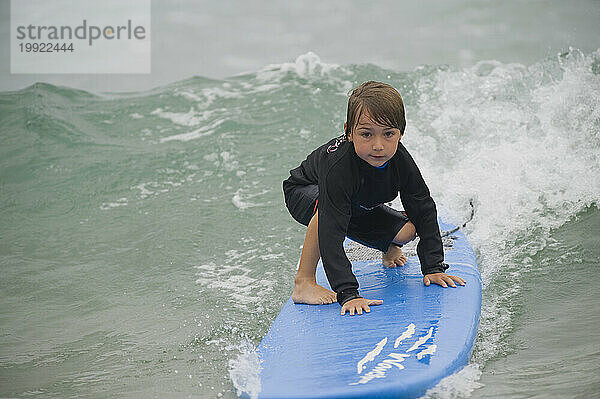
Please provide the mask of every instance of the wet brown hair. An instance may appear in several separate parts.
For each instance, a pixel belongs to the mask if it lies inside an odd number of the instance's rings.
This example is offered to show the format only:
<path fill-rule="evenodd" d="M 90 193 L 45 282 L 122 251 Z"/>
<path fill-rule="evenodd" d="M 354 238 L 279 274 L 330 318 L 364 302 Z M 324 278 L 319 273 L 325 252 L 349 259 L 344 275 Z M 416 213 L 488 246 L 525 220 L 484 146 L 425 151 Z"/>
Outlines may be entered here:
<path fill-rule="evenodd" d="M 366 109 L 376 123 L 381 125 L 399 129 L 402 135 L 404 132 L 406 124 L 404 107 L 402 98 L 398 91 L 388 84 L 374 81 L 367 81 L 353 89 L 349 94 L 350 96 L 348 102 L 346 135 L 347 139 L 357 125 L 364 110 Z"/>

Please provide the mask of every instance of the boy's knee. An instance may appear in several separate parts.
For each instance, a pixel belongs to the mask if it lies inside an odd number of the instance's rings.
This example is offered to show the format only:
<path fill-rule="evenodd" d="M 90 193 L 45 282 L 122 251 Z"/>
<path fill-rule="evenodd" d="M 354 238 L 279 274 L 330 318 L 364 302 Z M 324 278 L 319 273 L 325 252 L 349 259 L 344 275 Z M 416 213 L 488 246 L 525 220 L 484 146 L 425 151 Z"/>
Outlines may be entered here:
<path fill-rule="evenodd" d="M 318 226 L 318 210 L 316 210 L 309 223 L 310 224 L 315 224 L 313 225 Z"/>
<path fill-rule="evenodd" d="M 401 229 L 397 234 L 393 241 L 393 242 L 397 244 L 402 245 L 413 240 L 416 236 L 416 229 L 414 225 L 409 221 L 401 228 Z"/>
<path fill-rule="evenodd" d="M 406 226 L 408 230 L 407 231 L 408 234 L 411 238 L 411 240 L 415 238 L 416 236 L 416 229 L 413 223 L 409 221 L 408 221 L 405 226 Z"/>

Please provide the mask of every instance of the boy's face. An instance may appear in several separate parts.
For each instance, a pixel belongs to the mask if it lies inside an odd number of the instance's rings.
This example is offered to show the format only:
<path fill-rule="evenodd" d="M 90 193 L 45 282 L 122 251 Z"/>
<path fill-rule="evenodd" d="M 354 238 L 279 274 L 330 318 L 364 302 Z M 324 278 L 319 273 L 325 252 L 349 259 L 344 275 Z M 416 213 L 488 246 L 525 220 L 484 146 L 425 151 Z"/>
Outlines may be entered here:
<path fill-rule="evenodd" d="M 378 167 L 384 164 L 393 157 L 397 150 L 398 144 L 402 135 L 399 129 L 387 126 L 383 126 L 378 124 L 372 120 L 368 110 L 365 109 L 362 114 L 357 125 L 350 134 L 349 139 L 353 144 L 357 155 L 372 166 Z M 346 123 L 344 127 L 346 130 Z"/>

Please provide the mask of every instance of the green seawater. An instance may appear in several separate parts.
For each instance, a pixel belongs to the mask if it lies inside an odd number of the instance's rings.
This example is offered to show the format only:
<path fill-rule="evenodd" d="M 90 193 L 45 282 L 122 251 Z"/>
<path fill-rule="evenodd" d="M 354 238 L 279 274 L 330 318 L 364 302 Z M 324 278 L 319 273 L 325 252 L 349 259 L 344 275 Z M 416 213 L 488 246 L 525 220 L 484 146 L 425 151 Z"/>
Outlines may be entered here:
<path fill-rule="evenodd" d="M 236 389 L 246 389 L 257 366 L 246 360 L 291 294 L 304 229 L 290 217 L 284 206 L 281 181 L 316 147 L 343 132 L 348 90 L 368 79 L 390 82 L 404 97 L 408 125 L 403 141 L 417 162 L 442 213 L 454 224 L 468 218 L 472 198 L 476 214 L 464 231 L 476 251 L 484 283 L 482 318 L 472 362 L 465 370 L 429 392 L 428 397 L 593 397 L 600 387 L 599 280 L 594 276 L 600 264 L 600 51 L 585 54 L 574 50 L 527 66 L 489 61 L 462 69 L 431 65 L 400 73 L 373 65 L 329 65 L 310 52 L 291 63 L 272 65 L 258 71 L 219 80 L 196 77 L 144 92 L 99 94 L 41 83 L 0 96 L 0 397 L 87 398 L 236 397 Z"/>

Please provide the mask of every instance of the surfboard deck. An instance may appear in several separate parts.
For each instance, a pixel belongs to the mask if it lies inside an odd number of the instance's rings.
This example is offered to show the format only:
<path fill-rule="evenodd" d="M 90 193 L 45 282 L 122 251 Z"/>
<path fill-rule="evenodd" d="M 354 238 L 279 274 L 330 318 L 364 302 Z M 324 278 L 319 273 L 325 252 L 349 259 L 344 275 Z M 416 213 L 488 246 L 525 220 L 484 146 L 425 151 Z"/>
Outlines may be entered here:
<path fill-rule="evenodd" d="M 353 265 L 353 270 L 359 282 L 361 296 L 371 299 L 383 299 L 383 305 L 371 306 L 371 312 L 360 315 L 340 315 L 340 304 L 320 305 L 294 304 L 290 298 L 285 304 L 266 335 L 256 349 L 261 364 L 260 379 L 261 383 L 260 398 L 347 398 L 370 397 L 376 398 L 419 397 L 445 377 L 458 371 L 468 363 L 476 337 L 481 307 L 481 280 L 475 256 L 463 233 L 458 231 L 444 239 L 445 260 L 450 266 L 446 273 L 460 276 L 467 281 L 466 286 L 442 288 L 436 285 L 424 286 L 416 253 L 405 246 L 408 262 L 403 267 L 385 268 L 381 262 L 381 252 L 368 249 L 367 255 L 353 256 L 357 245 L 346 238 L 345 246 Z M 317 283 L 330 288 L 320 262 L 317 268 Z M 439 221 L 441 230 L 451 230 L 454 226 Z"/>

